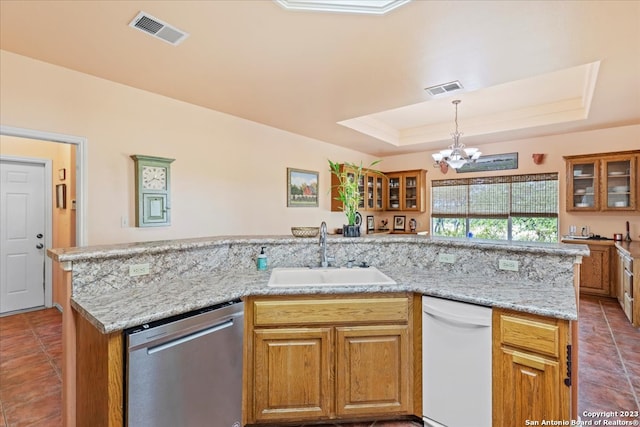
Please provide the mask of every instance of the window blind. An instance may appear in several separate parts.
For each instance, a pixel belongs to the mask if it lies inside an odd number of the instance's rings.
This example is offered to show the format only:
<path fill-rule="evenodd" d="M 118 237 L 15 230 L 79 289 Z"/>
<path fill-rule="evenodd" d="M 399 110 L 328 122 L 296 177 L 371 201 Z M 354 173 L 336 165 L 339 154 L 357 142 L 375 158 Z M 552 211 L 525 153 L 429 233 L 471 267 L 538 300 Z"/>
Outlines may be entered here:
<path fill-rule="evenodd" d="M 432 217 L 441 218 L 506 218 L 510 216 L 557 217 L 558 213 L 558 173 L 546 173 L 544 174 L 534 174 L 439 180 L 432 180 Z"/>

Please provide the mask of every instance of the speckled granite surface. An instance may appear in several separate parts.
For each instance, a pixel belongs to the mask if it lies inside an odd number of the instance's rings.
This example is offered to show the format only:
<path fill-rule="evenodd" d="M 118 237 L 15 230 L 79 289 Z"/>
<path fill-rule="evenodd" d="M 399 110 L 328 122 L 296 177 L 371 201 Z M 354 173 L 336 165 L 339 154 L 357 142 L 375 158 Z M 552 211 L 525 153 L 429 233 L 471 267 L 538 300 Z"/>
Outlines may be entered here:
<path fill-rule="evenodd" d="M 318 239 L 304 239 L 281 236 L 253 237 L 242 236 L 208 238 L 58 250 L 51 250 L 50 255 L 55 261 L 72 263 L 73 279 L 72 306 L 103 332 L 107 333 L 248 295 L 330 293 L 334 294 L 408 291 L 489 306 L 501 307 L 570 320 L 578 319 L 573 284 L 573 264 L 589 253 L 585 245 L 541 244 L 511 244 L 470 240 L 435 239 L 419 236 L 378 236 L 353 239 L 333 236 L 329 239 L 328 250 L 336 265 L 345 265 L 348 259 L 375 265 L 399 284 L 391 286 L 361 286 L 290 288 L 271 288 L 266 286 L 271 272 L 255 271 L 255 258 L 261 246 L 266 246 L 270 268 L 317 265 L 319 258 Z M 150 263 L 150 275 L 128 277 L 129 264 Z M 497 268 L 499 258 L 519 261 L 519 272 L 503 271 Z M 440 263 L 438 256 L 443 253 L 455 255 L 455 264 Z"/>

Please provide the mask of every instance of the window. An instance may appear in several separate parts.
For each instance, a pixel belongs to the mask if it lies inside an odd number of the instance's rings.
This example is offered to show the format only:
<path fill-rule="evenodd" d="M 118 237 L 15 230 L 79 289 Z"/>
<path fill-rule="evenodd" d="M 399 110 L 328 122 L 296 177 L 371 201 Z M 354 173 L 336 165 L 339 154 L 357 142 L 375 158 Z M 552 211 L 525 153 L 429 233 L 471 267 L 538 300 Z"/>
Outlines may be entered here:
<path fill-rule="evenodd" d="M 431 182 L 432 210 L 432 235 L 454 237 L 475 237 L 485 239 L 498 240 L 558 242 L 558 173 L 546 174 L 535 174 L 443 180 L 435 180 Z"/>

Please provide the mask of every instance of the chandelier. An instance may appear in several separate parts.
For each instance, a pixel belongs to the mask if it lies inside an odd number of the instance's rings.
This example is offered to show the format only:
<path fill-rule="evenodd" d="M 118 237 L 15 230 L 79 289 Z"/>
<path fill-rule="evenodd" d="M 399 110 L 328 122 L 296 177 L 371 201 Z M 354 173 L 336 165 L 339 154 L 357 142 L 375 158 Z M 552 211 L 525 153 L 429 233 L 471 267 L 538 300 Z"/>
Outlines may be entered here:
<path fill-rule="evenodd" d="M 482 154 L 477 148 L 465 148 L 465 145 L 459 142 L 459 138 L 463 134 L 458 131 L 458 104 L 462 101 L 458 100 L 451 101 L 455 106 L 455 132 L 451 134 L 454 142 L 448 149 L 442 150 L 439 153 L 431 154 L 435 162 L 434 167 L 438 167 L 446 164 L 455 169 L 458 169 L 468 162 L 471 163 L 475 162 Z"/>

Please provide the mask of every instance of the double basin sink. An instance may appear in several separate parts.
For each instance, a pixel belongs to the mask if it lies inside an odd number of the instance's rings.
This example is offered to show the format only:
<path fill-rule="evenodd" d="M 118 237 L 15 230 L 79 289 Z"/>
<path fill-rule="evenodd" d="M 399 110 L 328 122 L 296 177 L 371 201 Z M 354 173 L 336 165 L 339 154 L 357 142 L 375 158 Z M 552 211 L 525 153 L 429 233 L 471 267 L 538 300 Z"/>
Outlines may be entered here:
<path fill-rule="evenodd" d="M 270 287 L 322 286 L 347 286 L 370 285 L 393 285 L 397 283 L 375 267 L 360 268 L 362 267 L 344 268 L 273 268 L 268 285 Z"/>

